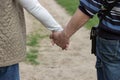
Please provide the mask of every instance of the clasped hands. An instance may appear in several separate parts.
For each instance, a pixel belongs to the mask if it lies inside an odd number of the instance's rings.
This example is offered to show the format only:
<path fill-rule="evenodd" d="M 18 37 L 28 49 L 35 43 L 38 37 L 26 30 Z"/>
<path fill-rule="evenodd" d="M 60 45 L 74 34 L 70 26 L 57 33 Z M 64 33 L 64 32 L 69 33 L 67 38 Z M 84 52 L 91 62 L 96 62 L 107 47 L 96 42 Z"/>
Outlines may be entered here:
<path fill-rule="evenodd" d="M 50 39 L 52 39 L 52 44 L 54 45 L 55 44 L 60 47 L 63 49 L 61 50 L 67 50 L 67 49 L 69 45 L 69 39 L 65 33 L 64 30 L 62 31 L 53 31 L 51 35 L 50 34 Z"/>

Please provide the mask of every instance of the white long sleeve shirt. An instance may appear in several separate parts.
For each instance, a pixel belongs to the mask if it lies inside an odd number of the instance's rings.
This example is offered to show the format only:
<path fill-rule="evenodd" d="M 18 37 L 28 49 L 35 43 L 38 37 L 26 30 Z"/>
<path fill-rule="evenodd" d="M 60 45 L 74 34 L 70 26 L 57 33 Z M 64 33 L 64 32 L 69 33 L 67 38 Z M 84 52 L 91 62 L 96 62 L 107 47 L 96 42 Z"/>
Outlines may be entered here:
<path fill-rule="evenodd" d="M 30 13 L 35 17 L 47 28 L 52 31 L 61 31 L 64 29 L 61 27 L 62 26 L 58 24 L 55 20 L 46 9 L 42 6 L 41 5 L 38 1 L 39 0 L 18 0 L 18 1 L 21 5 L 22 6 Z"/>

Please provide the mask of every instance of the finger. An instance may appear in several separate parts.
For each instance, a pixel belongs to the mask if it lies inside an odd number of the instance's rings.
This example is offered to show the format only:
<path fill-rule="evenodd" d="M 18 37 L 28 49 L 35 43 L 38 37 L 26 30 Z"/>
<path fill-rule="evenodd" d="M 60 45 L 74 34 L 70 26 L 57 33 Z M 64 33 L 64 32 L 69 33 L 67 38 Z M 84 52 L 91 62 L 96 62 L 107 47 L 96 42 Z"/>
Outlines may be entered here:
<path fill-rule="evenodd" d="M 51 40 L 52 45 L 54 46 L 55 44 L 54 40 Z"/>
<path fill-rule="evenodd" d="M 68 48 L 69 47 L 66 47 L 62 48 L 62 50 L 67 50 Z"/>
<path fill-rule="evenodd" d="M 63 45 L 62 46 L 62 50 L 67 50 L 69 46 L 69 41 L 67 42 Z"/>
<path fill-rule="evenodd" d="M 54 37 L 52 33 L 49 37 L 51 39 L 55 38 Z"/>
<path fill-rule="evenodd" d="M 68 50 L 69 44 L 70 43 L 69 40 L 66 42 L 66 45 L 65 50 Z"/>
<path fill-rule="evenodd" d="M 69 46 L 69 44 L 67 44 L 65 50 L 68 50 Z"/>
<path fill-rule="evenodd" d="M 67 50 L 65 49 L 67 48 L 65 44 L 62 48 L 62 50 Z"/>

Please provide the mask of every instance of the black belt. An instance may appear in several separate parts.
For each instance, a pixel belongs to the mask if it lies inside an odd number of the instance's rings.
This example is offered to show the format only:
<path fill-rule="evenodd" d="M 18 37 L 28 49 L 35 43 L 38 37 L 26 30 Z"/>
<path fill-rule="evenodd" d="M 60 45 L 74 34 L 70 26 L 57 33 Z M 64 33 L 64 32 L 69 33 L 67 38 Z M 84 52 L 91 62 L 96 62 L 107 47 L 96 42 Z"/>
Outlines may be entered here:
<path fill-rule="evenodd" d="M 120 32 L 114 32 L 109 30 L 105 30 L 105 29 L 99 27 L 98 30 L 98 35 L 103 38 L 105 39 L 112 40 L 120 40 Z"/>

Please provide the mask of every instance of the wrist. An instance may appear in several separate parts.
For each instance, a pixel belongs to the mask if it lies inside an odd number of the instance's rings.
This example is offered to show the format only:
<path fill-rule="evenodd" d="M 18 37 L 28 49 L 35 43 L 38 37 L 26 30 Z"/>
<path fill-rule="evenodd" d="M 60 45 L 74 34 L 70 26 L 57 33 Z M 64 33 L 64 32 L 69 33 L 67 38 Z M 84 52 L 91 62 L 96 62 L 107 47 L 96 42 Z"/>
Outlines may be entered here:
<path fill-rule="evenodd" d="M 62 32 L 62 33 L 66 39 L 69 39 L 70 37 L 64 29 Z"/>
<path fill-rule="evenodd" d="M 57 27 L 55 28 L 50 30 L 53 32 L 63 31 L 63 28 L 61 27 Z"/>

